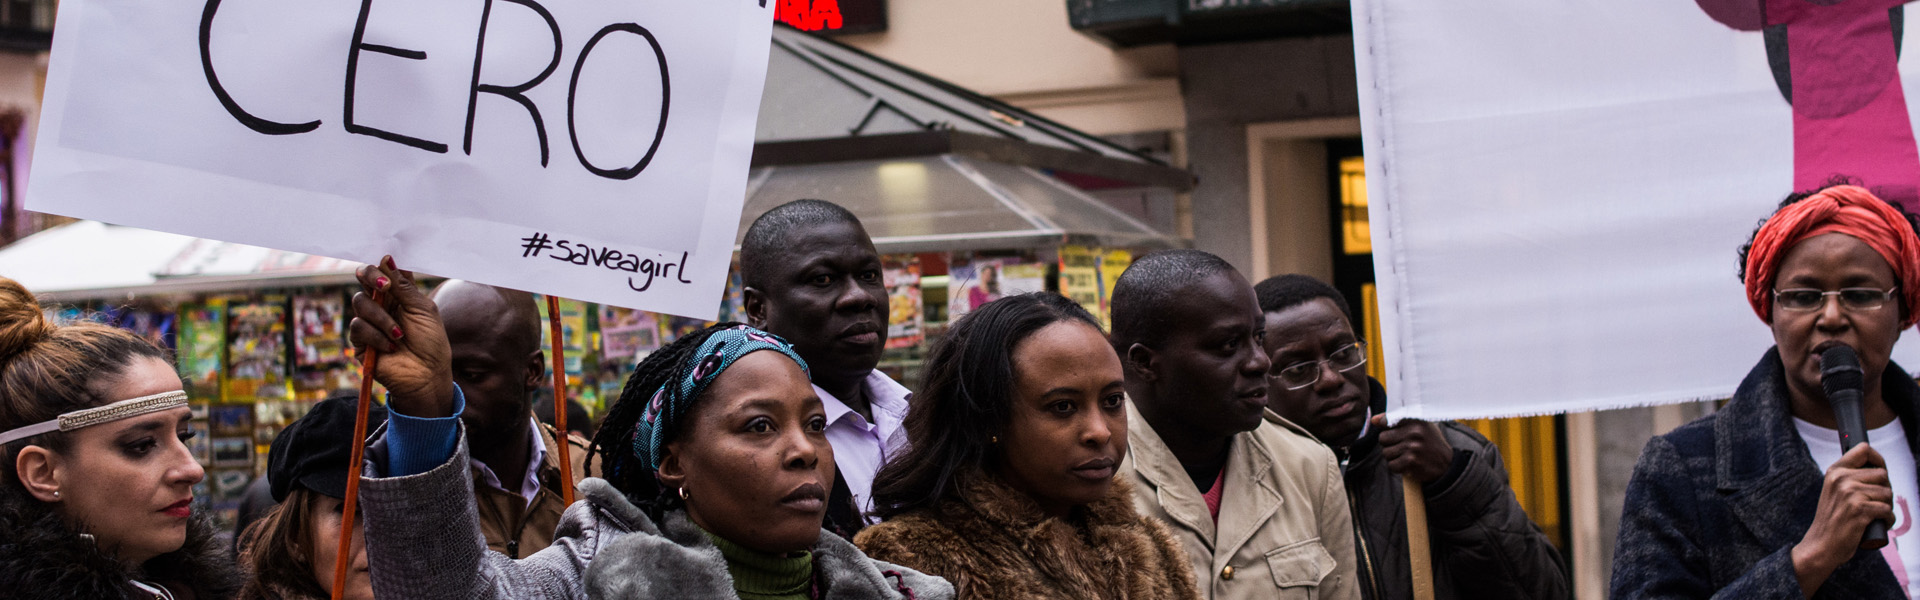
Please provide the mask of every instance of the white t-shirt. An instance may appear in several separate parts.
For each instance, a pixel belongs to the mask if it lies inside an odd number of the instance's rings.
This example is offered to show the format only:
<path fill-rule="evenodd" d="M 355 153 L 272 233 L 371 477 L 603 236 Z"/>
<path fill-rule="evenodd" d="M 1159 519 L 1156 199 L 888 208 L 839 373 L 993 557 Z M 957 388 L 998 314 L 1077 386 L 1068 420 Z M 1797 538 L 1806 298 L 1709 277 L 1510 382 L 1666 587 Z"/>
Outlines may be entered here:
<path fill-rule="evenodd" d="M 1916 464 L 1900 420 L 1897 418 L 1888 425 L 1868 431 L 1867 439 L 1886 461 L 1889 479 L 1895 496 L 1894 507 L 1895 521 L 1888 530 L 1889 544 L 1881 549 L 1884 558 L 1910 598 L 1920 598 L 1920 531 L 1916 531 L 1912 522 L 1916 496 L 1920 491 L 1920 479 L 1916 479 Z M 1813 460 L 1823 473 L 1843 456 L 1837 430 L 1829 429 L 1795 418 L 1795 425 Z"/>

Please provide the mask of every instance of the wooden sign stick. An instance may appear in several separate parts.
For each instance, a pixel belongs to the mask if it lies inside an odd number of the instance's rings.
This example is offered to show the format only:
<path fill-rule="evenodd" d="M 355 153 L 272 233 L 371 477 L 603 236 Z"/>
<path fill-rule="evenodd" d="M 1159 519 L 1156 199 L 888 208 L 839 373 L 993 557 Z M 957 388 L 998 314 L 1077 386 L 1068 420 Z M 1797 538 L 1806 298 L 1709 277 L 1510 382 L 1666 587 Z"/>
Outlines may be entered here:
<path fill-rule="evenodd" d="M 563 329 L 559 314 L 559 304 L 557 296 L 545 295 L 549 316 L 553 375 L 554 423 L 556 444 L 558 448 L 560 469 L 562 473 L 562 495 L 565 505 L 570 506 L 574 503 L 574 483 L 571 468 L 569 436 L 566 409 L 566 390 L 567 382 L 563 349 Z"/>
<path fill-rule="evenodd" d="M 366 348 L 361 367 L 361 377 L 354 430 L 354 443 L 350 452 L 350 465 L 343 504 L 342 530 L 335 558 L 333 585 L 331 589 L 331 600 L 341 600 L 350 563 L 357 505 L 357 493 L 360 482 L 369 411 L 372 399 L 372 388 L 378 354 L 372 348 Z M 381 300 L 379 289 L 371 293 L 374 304 L 379 304 Z M 391 270 L 394 266 L 390 261 L 387 265 Z"/>
<path fill-rule="evenodd" d="M 1414 600 L 1434 600 L 1435 596 L 1424 491 L 1422 485 L 1407 475 L 1401 475 L 1405 508 Z"/>

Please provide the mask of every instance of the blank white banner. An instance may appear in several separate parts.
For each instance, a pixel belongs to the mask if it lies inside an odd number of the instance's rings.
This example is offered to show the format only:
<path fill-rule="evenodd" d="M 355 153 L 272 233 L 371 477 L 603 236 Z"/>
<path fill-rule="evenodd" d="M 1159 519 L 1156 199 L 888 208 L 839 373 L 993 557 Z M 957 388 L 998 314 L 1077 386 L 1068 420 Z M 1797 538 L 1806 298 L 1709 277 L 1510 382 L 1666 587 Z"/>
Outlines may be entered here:
<path fill-rule="evenodd" d="M 1713 18 L 1694 2 L 1670 0 L 1452 0 L 1354 0 L 1353 5 L 1371 216 L 1393 418 L 1450 419 L 1548 414 L 1728 397 L 1772 342 L 1768 328 L 1752 314 L 1737 276 L 1737 249 L 1794 186 L 1794 114 L 1774 81 L 1762 32 L 1737 30 Z M 1900 70 L 1909 81 L 1920 77 L 1910 35 Z M 1920 366 L 1912 344 L 1899 344 L 1895 360 Z"/>

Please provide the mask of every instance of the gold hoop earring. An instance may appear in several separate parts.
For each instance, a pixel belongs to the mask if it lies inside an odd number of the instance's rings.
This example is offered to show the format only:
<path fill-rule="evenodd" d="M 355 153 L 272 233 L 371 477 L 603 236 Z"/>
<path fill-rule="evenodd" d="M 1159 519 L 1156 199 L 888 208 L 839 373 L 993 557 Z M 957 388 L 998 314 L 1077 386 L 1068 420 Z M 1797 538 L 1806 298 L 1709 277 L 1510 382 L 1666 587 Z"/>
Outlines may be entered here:
<path fill-rule="evenodd" d="M 996 436 L 991 436 L 990 439 L 990 443 L 996 444 L 999 442 L 999 438 Z"/>
<path fill-rule="evenodd" d="M 686 487 L 678 488 L 678 496 L 682 499 L 683 503 L 691 499 Z"/>

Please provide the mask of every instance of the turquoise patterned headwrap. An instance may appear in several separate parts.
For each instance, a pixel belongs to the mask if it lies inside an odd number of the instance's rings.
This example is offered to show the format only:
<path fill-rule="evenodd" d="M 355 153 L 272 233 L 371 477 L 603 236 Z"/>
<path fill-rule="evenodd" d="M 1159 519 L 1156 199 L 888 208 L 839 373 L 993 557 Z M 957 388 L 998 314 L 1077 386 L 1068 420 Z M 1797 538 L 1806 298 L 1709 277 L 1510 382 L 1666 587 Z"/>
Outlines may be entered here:
<path fill-rule="evenodd" d="M 658 469 L 660 453 L 670 430 L 674 429 L 693 403 L 719 375 L 741 358 L 753 352 L 765 350 L 777 351 L 796 362 L 805 373 L 808 369 L 806 363 L 786 341 L 772 334 L 745 325 L 714 331 L 695 352 L 689 362 L 672 366 L 678 375 L 656 391 L 634 429 L 633 454 L 650 469 Z"/>

